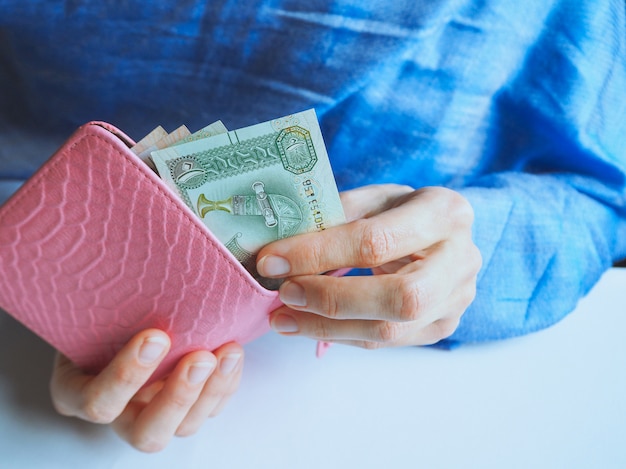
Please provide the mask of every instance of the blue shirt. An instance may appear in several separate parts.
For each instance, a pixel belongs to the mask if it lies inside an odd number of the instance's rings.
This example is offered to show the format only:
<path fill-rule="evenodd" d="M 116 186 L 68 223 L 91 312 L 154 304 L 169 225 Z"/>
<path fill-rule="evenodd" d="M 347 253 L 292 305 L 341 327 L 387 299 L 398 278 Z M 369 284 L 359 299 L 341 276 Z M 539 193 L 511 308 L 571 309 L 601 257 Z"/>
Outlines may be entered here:
<path fill-rule="evenodd" d="M 232 129 L 313 107 L 317 110 L 340 190 L 372 183 L 396 182 L 413 186 L 442 185 L 457 190 L 470 200 L 475 212 L 474 239 L 484 256 L 475 299 L 447 344 L 507 338 L 544 328 L 564 317 L 616 259 L 626 256 L 626 31 L 624 1 L 548 0 L 521 2 L 510 0 L 401 0 L 389 2 L 346 0 L 154 1 L 129 0 L 112 7 L 101 1 L 68 2 L 0 0 L 0 201 L 5 198 L 45 160 L 78 125 L 93 119 L 109 121 L 137 139 L 159 123 L 171 130 L 184 122 L 193 130 L 219 118 Z"/>

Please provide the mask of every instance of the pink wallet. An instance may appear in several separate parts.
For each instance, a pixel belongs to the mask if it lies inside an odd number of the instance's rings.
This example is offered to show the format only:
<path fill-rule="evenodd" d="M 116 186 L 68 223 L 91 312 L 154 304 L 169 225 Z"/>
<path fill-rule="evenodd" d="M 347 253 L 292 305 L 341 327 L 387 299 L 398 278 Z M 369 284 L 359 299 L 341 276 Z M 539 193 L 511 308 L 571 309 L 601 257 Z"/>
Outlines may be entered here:
<path fill-rule="evenodd" d="M 115 127 L 102 122 L 91 122 L 79 128 L 61 148 L 0 209 L 0 306 L 88 372 L 98 372 L 135 333 L 150 327 L 160 328 L 169 334 L 173 345 L 170 352 L 153 376 L 152 381 L 167 374 L 184 354 L 197 349 L 212 350 L 229 341 L 248 342 L 269 331 L 268 314 L 281 305 L 277 292 L 263 289 L 192 212 L 129 148 L 134 142 Z"/>

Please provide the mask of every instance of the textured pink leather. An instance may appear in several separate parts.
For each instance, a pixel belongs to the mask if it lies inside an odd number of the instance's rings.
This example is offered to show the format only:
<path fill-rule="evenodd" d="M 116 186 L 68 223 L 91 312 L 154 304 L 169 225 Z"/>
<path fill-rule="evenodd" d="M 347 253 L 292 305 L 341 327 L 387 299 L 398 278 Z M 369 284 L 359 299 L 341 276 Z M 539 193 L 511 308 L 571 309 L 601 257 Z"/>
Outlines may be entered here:
<path fill-rule="evenodd" d="M 64 145 L 0 210 L 0 306 L 88 372 L 98 372 L 136 332 L 152 326 L 165 330 L 171 337 L 172 349 L 152 379 L 163 377 L 185 353 L 199 349 L 211 350 L 229 341 L 245 343 L 269 331 L 268 314 L 281 304 L 277 294 L 261 287 L 183 203 L 127 148 L 133 141 L 109 124 L 93 122 L 82 126 Z"/>

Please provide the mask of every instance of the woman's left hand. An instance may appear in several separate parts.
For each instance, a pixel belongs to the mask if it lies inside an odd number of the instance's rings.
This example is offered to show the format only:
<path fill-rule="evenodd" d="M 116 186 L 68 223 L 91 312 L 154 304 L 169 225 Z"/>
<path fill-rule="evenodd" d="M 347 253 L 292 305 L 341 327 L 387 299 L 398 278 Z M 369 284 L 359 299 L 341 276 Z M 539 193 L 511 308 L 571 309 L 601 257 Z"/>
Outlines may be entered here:
<path fill-rule="evenodd" d="M 259 252 L 257 268 L 260 274 L 267 277 L 287 279 L 280 288 L 280 298 L 286 304 L 271 314 L 271 326 L 284 335 L 301 335 L 324 341 L 344 343 L 370 348 L 392 346 L 433 344 L 451 335 L 457 328 L 462 315 L 475 296 L 477 274 L 481 265 L 481 255 L 472 240 L 473 209 L 459 193 L 440 187 L 432 187 L 415 190 L 406 186 L 381 185 L 369 186 L 342 193 L 341 197 L 348 223 L 319 232 L 301 235 L 277 241 L 266 246 Z M 372 268 L 374 276 L 349 276 L 340 278 L 318 274 L 345 267 Z"/>

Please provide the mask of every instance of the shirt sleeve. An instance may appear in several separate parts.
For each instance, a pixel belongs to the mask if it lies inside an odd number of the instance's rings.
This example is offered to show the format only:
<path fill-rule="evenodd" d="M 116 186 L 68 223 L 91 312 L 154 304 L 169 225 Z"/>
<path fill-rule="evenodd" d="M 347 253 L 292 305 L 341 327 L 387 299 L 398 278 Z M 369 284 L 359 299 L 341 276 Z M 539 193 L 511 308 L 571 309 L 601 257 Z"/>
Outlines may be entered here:
<path fill-rule="evenodd" d="M 514 79 L 494 97 L 494 110 L 498 125 L 491 128 L 491 140 L 485 148 L 489 167 L 485 174 L 457 189 L 471 202 L 475 213 L 473 237 L 483 256 L 483 265 L 478 277 L 476 298 L 462 318 L 459 328 L 442 345 L 500 339 L 526 334 L 552 325 L 570 312 L 613 263 L 626 255 L 626 127 L 625 116 L 626 62 L 625 18 L 622 2 L 607 2 L 600 10 L 591 2 L 583 2 L 577 7 L 557 7 L 550 16 L 538 40 L 528 51 Z"/>
<path fill-rule="evenodd" d="M 483 256 L 483 265 L 478 277 L 476 298 L 463 317 L 459 329 L 441 345 L 453 346 L 460 343 L 501 339 L 530 333 L 554 324 L 575 308 L 579 299 L 587 293 L 613 261 L 626 254 L 626 219 L 623 208 L 621 188 L 613 188 L 594 179 L 565 174 L 551 174 L 541 175 L 507 172 L 489 176 L 460 191 L 471 203 L 475 212 L 474 239 Z"/>

